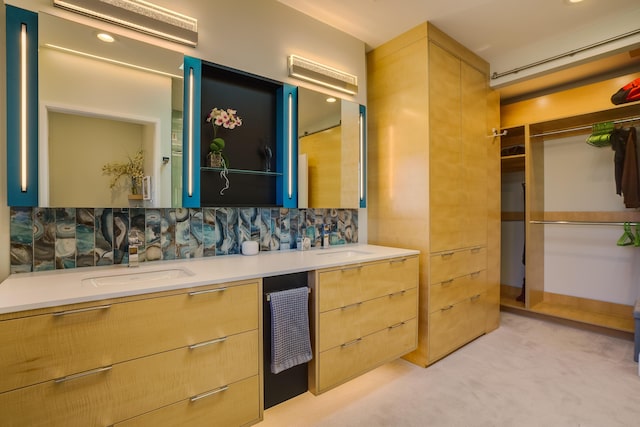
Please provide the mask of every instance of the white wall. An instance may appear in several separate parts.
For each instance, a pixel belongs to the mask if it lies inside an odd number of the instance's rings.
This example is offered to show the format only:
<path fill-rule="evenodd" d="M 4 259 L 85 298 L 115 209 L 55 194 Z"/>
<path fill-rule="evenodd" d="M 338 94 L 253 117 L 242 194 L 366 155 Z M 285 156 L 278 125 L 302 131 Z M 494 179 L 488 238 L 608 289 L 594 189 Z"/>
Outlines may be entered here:
<path fill-rule="evenodd" d="M 588 226 L 578 225 L 545 225 L 545 291 L 629 305 L 633 305 L 640 294 L 640 249 L 633 246 L 620 247 L 615 244 L 623 232 L 622 226 L 599 225 Z M 596 148 L 585 143 L 587 134 L 546 141 L 544 161 L 545 173 L 545 211 L 625 211 L 623 199 L 615 193 L 613 153 L 610 147 Z"/>

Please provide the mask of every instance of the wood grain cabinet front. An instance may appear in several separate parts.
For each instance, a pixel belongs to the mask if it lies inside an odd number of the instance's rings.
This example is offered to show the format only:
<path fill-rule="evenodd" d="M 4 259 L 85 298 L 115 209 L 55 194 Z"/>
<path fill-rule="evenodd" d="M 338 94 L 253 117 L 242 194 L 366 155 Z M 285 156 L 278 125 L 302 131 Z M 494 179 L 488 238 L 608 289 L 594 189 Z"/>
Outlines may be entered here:
<path fill-rule="evenodd" d="M 486 276 L 486 270 L 480 270 L 458 277 L 450 278 L 438 283 L 431 283 L 429 287 L 429 363 L 436 361 L 461 346 L 485 333 L 488 312 L 492 309 L 487 294 L 488 286 Z"/>
<path fill-rule="evenodd" d="M 319 394 L 393 359 L 412 351 L 417 346 L 418 270 L 418 258 L 414 256 L 317 271 L 312 278 L 312 322 L 315 326 L 314 346 L 314 359 L 309 363 L 309 386 L 312 393 Z"/>
<path fill-rule="evenodd" d="M 67 426 L 110 425 L 226 387 L 261 374 L 260 281 L 246 281 L 226 285 L 206 286 L 178 293 L 158 294 L 140 299 L 111 300 L 103 304 L 61 307 L 48 313 L 0 320 L 0 336 L 4 344 L 0 351 L 0 361 L 4 391 L 0 396 L 0 426 Z M 256 387 L 250 410 L 243 414 L 255 422 L 261 418 L 260 387 Z"/>

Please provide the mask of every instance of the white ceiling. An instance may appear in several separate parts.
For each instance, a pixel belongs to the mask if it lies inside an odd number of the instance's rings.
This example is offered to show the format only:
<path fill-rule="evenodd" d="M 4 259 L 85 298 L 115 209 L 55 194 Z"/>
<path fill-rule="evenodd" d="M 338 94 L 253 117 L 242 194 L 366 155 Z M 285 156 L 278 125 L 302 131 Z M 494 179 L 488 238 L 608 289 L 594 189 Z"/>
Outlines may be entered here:
<path fill-rule="evenodd" d="M 499 73 L 530 64 L 640 29 L 640 0 L 586 0 L 577 4 L 570 4 L 568 0 L 322 0 L 277 0 L 284 4 L 347 33 L 364 42 L 368 51 L 426 21 L 429 21 L 490 63 L 492 73 Z M 572 81 L 631 67 L 640 70 L 640 55 L 631 56 L 625 52 L 640 48 L 640 33 L 621 40 L 547 65 L 492 81 L 494 87 L 501 88 L 502 97 L 513 97 Z M 590 65 L 557 75 L 552 79 L 539 77 L 553 71 L 586 63 Z"/>

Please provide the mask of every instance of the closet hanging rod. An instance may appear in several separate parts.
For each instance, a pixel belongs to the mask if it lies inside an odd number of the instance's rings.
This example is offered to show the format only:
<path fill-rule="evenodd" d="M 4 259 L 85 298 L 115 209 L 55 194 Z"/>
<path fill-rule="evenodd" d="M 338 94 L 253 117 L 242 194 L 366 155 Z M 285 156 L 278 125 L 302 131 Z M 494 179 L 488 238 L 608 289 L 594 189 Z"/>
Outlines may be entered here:
<path fill-rule="evenodd" d="M 640 222 L 635 221 L 619 222 L 594 221 L 564 221 L 560 220 L 552 221 L 536 220 L 532 220 L 528 222 L 531 224 L 544 224 L 542 225 L 550 224 L 573 225 L 594 225 L 617 226 L 623 226 L 626 224 L 638 225 Z"/>
<path fill-rule="evenodd" d="M 625 33 L 603 40 L 563 53 L 544 59 L 522 66 L 503 72 L 495 72 L 491 75 L 491 79 L 497 79 L 508 75 L 515 74 L 519 72 L 552 62 L 563 58 L 572 57 L 577 54 L 626 38 L 633 36 L 640 33 L 640 29 L 636 29 L 629 32 Z"/>
<path fill-rule="evenodd" d="M 552 131 L 535 134 L 530 136 L 531 138 L 538 137 L 553 135 L 570 132 L 582 130 L 591 130 L 593 125 L 587 125 L 589 126 L 584 126 L 565 129 L 556 131 Z M 635 117 L 633 118 L 616 120 L 611 122 L 615 124 L 619 124 L 640 121 L 640 117 Z"/>

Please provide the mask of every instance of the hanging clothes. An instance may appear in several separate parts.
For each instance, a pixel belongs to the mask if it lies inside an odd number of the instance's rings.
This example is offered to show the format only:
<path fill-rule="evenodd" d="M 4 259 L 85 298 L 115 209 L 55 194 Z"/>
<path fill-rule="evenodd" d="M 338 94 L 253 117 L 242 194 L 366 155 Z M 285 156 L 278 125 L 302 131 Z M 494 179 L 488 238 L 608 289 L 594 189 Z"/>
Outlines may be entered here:
<path fill-rule="evenodd" d="M 629 135 L 629 130 L 621 129 L 614 129 L 611 134 L 610 141 L 612 150 L 615 152 L 614 157 L 614 172 L 616 187 L 616 194 L 622 195 L 622 178 L 624 167 L 626 145 Z"/>
<path fill-rule="evenodd" d="M 640 184 L 638 170 L 636 139 L 636 129 L 633 127 L 629 129 L 629 135 L 626 144 L 623 172 L 622 175 L 622 184 L 621 186 L 624 199 L 624 203 L 627 208 L 636 208 L 640 207 Z"/>

